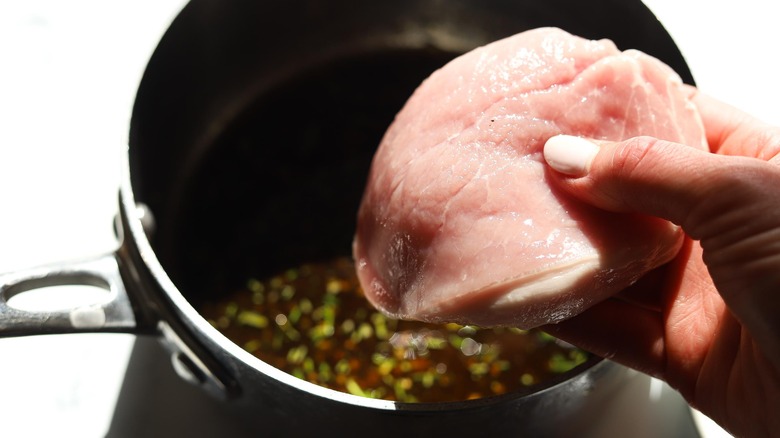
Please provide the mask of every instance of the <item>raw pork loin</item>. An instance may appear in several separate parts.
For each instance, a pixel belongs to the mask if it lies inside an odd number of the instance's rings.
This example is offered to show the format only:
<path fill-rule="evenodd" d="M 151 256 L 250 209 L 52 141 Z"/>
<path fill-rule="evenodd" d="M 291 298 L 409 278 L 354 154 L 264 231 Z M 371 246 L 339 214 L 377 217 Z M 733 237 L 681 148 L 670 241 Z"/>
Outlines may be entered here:
<path fill-rule="evenodd" d="M 374 159 L 359 213 L 354 252 L 359 278 L 370 301 L 379 309 L 395 317 L 437 322 L 450 321 L 488 326 L 507 325 L 528 328 L 568 318 L 635 282 L 639 277 L 675 257 L 682 240 L 680 229 L 660 219 L 604 212 L 565 197 L 548 184 L 541 149 L 548 138 L 561 133 L 598 139 L 619 140 L 645 134 L 706 149 L 702 124 L 677 75 L 658 60 L 635 50 L 620 52 L 611 41 L 587 41 L 558 29 L 546 28 L 525 32 L 464 54 L 433 74 L 416 90 L 385 135 Z"/>

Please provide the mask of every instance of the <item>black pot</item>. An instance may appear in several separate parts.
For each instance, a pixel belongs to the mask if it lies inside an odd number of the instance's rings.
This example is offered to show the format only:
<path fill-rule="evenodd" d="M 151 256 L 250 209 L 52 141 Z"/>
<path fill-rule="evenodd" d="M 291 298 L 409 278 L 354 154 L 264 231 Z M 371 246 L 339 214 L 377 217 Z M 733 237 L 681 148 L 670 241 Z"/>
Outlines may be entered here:
<path fill-rule="evenodd" d="M 97 331 L 158 335 L 169 348 L 178 373 L 221 400 L 236 417 L 270 436 L 342 430 L 344 426 L 376 436 L 446 434 L 476 432 L 493 435 L 565 436 L 583 427 L 634 373 L 597 357 L 535 391 L 457 403 L 403 404 L 348 395 L 304 382 L 264 363 L 225 338 L 196 312 L 197 305 L 216 291 L 227 291 L 260 268 L 268 273 L 309 260 L 349 254 L 357 206 L 374 149 L 392 118 L 421 80 L 452 57 L 489 42 L 538 26 L 556 26 L 583 37 L 612 39 L 622 48 L 637 48 L 655 56 L 673 67 L 690 84 L 693 78 L 675 45 L 658 21 L 640 1 L 402 0 L 393 2 L 329 1 L 193 1 L 182 11 L 163 38 L 147 68 L 135 103 L 117 227 L 122 243 L 115 252 L 86 261 L 10 274 L 0 278 L 0 336 Z M 63 284 L 90 284 L 110 291 L 110 301 L 61 312 L 27 312 L 6 305 L 12 295 L 35 288 Z M 157 226 L 137 213 L 152 211 Z"/>

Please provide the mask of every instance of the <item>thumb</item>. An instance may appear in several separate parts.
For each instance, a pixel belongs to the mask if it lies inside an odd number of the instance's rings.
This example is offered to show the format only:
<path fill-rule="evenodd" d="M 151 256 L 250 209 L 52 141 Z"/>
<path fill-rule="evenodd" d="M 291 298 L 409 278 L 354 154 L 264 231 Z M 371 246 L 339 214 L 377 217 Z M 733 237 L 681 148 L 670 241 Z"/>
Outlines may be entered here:
<path fill-rule="evenodd" d="M 544 158 L 555 172 L 549 173 L 552 181 L 570 195 L 605 210 L 617 212 L 633 212 L 664 218 L 681 226 L 692 238 L 701 239 L 705 234 L 722 231 L 707 229 L 713 217 L 721 214 L 724 208 L 732 209 L 741 204 L 766 203 L 751 187 L 741 187 L 756 175 L 753 167 L 772 166 L 758 159 L 718 155 L 689 146 L 648 137 L 638 137 L 619 142 L 593 141 L 578 137 L 559 135 L 549 139 L 544 148 Z"/>
<path fill-rule="evenodd" d="M 758 340 L 767 355 L 780 367 L 780 343 L 777 338 L 780 328 L 780 297 L 777 293 L 780 287 L 780 199 L 780 167 L 755 158 L 719 155 L 687 146 L 648 137 L 639 137 L 619 142 L 592 142 L 578 137 L 558 136 L 548 139 L 544 149 L 545 161 L 556 171 L 548 173 L 552 182 L 569 194 L 589 204 L 614 212 L 634 212 L 663 218 L 680 225 L 689 236 L 700 241 L 706 264 L 716 287 L 734 314 Z"/>

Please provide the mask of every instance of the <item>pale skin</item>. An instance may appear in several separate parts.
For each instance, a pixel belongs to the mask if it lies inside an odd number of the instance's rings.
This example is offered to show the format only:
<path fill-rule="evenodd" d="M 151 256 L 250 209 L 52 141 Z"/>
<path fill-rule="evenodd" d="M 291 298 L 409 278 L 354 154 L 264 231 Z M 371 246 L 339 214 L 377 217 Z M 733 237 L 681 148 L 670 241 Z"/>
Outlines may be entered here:
<path fill-rule="evenodd" d="M 544 327 L 549 332 L 565 340 L 666 381 L 681 392 L 688 402 L 736 436 L 780 436 L 780 128 L 765 124 L 747 114 L 690 88 L 691 98 L 702 115 L 711 152 L 649 138 L 638 138 L 619 143 L 597 142 L 599 148 L 578 167 L 548 171 L 552 181 L 570 195 L 606 210 L 659 216 L 681 226 L 686 236 L 683 248 L 673 261 L 645 277 L 632 287 L 565 322 Z"/>

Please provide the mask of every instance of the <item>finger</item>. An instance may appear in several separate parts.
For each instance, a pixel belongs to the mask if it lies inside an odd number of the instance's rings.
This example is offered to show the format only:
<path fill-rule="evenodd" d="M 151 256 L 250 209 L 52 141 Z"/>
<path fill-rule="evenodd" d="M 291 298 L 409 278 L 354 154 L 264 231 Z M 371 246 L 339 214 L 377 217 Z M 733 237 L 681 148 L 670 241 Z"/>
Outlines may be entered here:
<path fill-rule="evenodd" d="M 545 159 L 556 172 L 549 172 L 551 180 L 569 194 L 592 205 L 611 211 L 641 213 L 666 219 L 678 224 L 694 239 L 701 241 L 709 271 L 721 295 L 734 313 L 759 341 L 771 357 L 780 365 L 780 344 L 775 336 L 780 330 L 780 301 L 776 292 L 780 286 L 780 212 L 777 207 L 780 203 L 780 172 L 776 166 L 754 158 L 722 156 L 682 145 L 647 137 L 640 137 L 620 142 L 600 142 L 599 145 L 581 138 L 566 136 L 556 136 L 547 141 L 544 150 Z"/>
<path fill-rule="evenodd" d="M 750 199 L 723 197 L 724 191 L 731 191 L 740 178 L 739 170 L 767 164 L 750 158 L 721 156 L 687 146 L 650 137 L 638 137 L 620 142 L 594 142 L 578 137 L 559 135 L 549 139 L 544 148 L 544 159 L 557 172 L 551 172 L 551 180 L 571 195 L 599 208 L 616 212 L 635 212 L 663 218 L 682 226 L 688 234 L 695 238 L 701 238 L 700 229 L 708 222 L 715 208 L 735 207 L 726 203 L 749 203 Z"/>
<path fill-rule="evenodd" d="M 697 90 L 689 86 L 691 93 L 689 97 L 697 108 L 703 121 L 708 142 L 712 151 L 721 154 L 739 156 L 747 156 L 780 163 L 780 129 L 765 123 L 734 107 Z"/>

